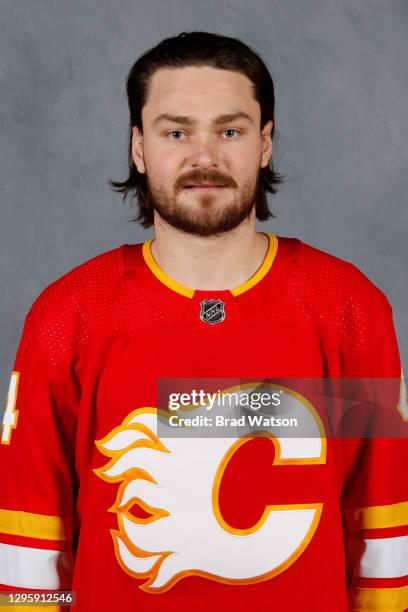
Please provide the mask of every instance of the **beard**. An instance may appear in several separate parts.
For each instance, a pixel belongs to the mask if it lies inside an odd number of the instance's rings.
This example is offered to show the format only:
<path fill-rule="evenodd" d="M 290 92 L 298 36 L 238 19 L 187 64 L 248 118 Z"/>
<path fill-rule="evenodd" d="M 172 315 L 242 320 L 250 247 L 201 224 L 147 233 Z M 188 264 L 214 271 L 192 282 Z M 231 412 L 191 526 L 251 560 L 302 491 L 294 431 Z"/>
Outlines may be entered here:
<path fill-rule="evenodd" d="M 146 172 L 146 185 L 145 202 L 150 209 L 156 211 L 163 220 L 173 227 L 184 232 L 201 236 L 216 236 L 229 231 L 236 227 L 249 217 L 256 203 L 261 185 L 261 176 L 259 171 L 255 180 L 247 180 L 240 191 L 233 178 L 203 171 L 193 171 L 187 176 L 181 177 L 176 181 L 174 192 L 170 193 L 156 186 Z M 229 190 L 234 192 L 234 201 L 227 204 L 222 202 L 226 192 L 190 193 L 191 200 L 198 200 L 189 206 L 188 196 L 189 191 L 184 187 L 190 183 L 201 183 L 206 181 L 221 186 L 227 186 Z M 184 202 L 180 202 L 178 195 L 183 193 Z"/>

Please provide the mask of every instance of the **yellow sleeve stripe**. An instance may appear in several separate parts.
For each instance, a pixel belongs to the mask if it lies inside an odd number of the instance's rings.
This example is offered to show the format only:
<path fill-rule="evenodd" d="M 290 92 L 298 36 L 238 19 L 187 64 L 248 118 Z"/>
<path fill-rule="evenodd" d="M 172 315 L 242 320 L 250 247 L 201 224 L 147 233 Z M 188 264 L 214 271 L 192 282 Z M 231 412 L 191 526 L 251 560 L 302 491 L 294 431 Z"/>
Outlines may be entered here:
<path fill-rule="evenodd" d="M 370 610 L 374 612 L 377 610 L 382 612 L 386 611 L 391 612 L 402 612 L 408 608 L 408 586 L 403 587 L 387 588 L 376 589 L 378 588 L 369 588 L 351 587 L 349 595 L 349 600 L 350 610 L 356 612 Z"/>
<path fill-rule="evenodd" d="M 67 527 L 71 528 L 71 517 L 64 517 L 44 515 L 20 511 L 15 511 L 0 509 L 0 533 L 49 540 L 58 540 L 63 541 L 67 540 L 71 535 L 67 533 Z"/>
<path fill-rule="evenodd" d="M 378 529 L 392 527 L 396 527 L 408 525 L 408 501 L 394 504 L 377 506 L 371 506 L 352 509 L 346 509 L 343 513 L 346 524 L 347 530 L 366 529 Z"/>

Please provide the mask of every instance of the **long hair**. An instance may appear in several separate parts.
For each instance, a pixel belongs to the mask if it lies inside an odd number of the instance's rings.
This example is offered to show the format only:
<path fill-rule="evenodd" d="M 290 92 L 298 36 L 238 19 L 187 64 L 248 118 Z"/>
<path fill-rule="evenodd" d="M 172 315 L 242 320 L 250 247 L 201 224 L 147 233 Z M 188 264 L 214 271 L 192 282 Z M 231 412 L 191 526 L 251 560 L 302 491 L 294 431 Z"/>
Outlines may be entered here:
<path fill-rule="evenodd" d="M 273 123 L 271 134 L 272 139 L 275 131 L 275 100 L 273 80 L 266 66 L 258 54 L 238 39 L 207 32 L 194 31 L 181 33 L 177 36 L 165 39 L 156 46 L 148 50 L 134 63 L 127 77 L 126 88 L 130 113 L 128 155 L 129 176 L 123 182 L 110 180 L 107 182 L 115 191 L 123 194 L 123 201 L 129 194 L 132 199 L 138 199 L 139 213 L 133 221 L 139 221 L 144 228 L 152 227 L 154 215 L 148 196 L 148 188 L 146 174 L 138 172 L 132 157 L 132 128 L 136 125 L 143 135 L 141 113 L 147 99 L 150 80 L 155 71 L 161 68 L 178 68 L 194 66 L 206 66 L 239 72 L 246 76 L 252 83 L 254 96 L 261 108 L 261 129 L 270 119 Z M 269 209 L 266 192 L 274 194 L 278 191 L 276 186 L 284 181 L 285 177 L 274 170 L 272 159 L 267 166 L 260 169 L 260 179 L 255 201 L 257 219 L 263 221 L 275 216 Z"/>

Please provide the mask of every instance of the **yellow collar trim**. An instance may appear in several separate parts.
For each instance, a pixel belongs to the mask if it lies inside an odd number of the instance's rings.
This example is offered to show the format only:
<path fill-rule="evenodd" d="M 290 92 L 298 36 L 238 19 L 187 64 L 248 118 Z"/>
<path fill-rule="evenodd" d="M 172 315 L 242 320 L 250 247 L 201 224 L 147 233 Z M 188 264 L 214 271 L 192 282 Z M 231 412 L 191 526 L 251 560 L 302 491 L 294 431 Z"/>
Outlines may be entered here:
<path fill-rule="evenodd" d="M 143 259 L 153 274 L 165 285 L 174 291 L 186 297 L 191 298 L 193 297 L 195 290 L 184 286 L 171 278 L 168 274 L 161 269 L 153 257 L 151 250 L 151 245 L 153 238 L 144 242 L 142 249 Z M 276 255 L 278 246 L 278 237 L 269 232 L 265 234 L 269 239 L 269 244 L 267 252 L 261 265 L 255 273 L 245 282 L 230 290 L 233 296 L 240 295 L 254 286 L 267 274 L 271 267 Z"/>

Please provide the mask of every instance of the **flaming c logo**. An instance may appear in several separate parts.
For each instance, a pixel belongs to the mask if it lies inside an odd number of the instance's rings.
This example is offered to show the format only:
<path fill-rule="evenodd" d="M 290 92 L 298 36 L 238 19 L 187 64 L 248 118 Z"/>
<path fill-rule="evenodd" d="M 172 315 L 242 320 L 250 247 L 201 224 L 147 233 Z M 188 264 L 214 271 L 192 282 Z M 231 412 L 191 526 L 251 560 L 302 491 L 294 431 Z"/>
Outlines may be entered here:
<path fill-rule="evenodd" d="M 117 514 L 118 530 L 111 530 L 117 560 L 126 573 L 138 579 L 147 579 L 139 588 L 151 593 L 161 593 L 170 589 L 184 577 L 194 575 L 229 584 L 251 584 L 269 579 L 288 568 L 303 552 L 315 533 L 322 511 L 322 503 L 308 504 L 268 505 L 257 523 L 248 529 L 236 529 L 226 524 L 219 510 L 218 495 L 222 475 L 231 458 L 241 445 L 247 441 L 248 437 L 202 438 L 175 437 L 173 431 L 170 437 L 157 436 L 158 416 L 168 418 L 169 414 L 147 406 L 131 412 L 122 423 L 96 444 L 101 453 L 111 458 L 108 463 L 93 471 L 106 482 L 119 484 L 116 500 L 110 511 Z M 269 437 L 276 449 L 273 465 L 326 463 L 326 446 L 321 424 L 312 406 L 298 394 L 292 392 L 290 412 L 294 412 L 315 423 L 316 437 L 302 438 L 276 437 L 261 429 L 257 434 Z M 128 510 L 136 503 L 148 514 L 148 518 L 137 518 Z M 189 417 L 197 413 L 196 407 L 189 406 Z"/>

